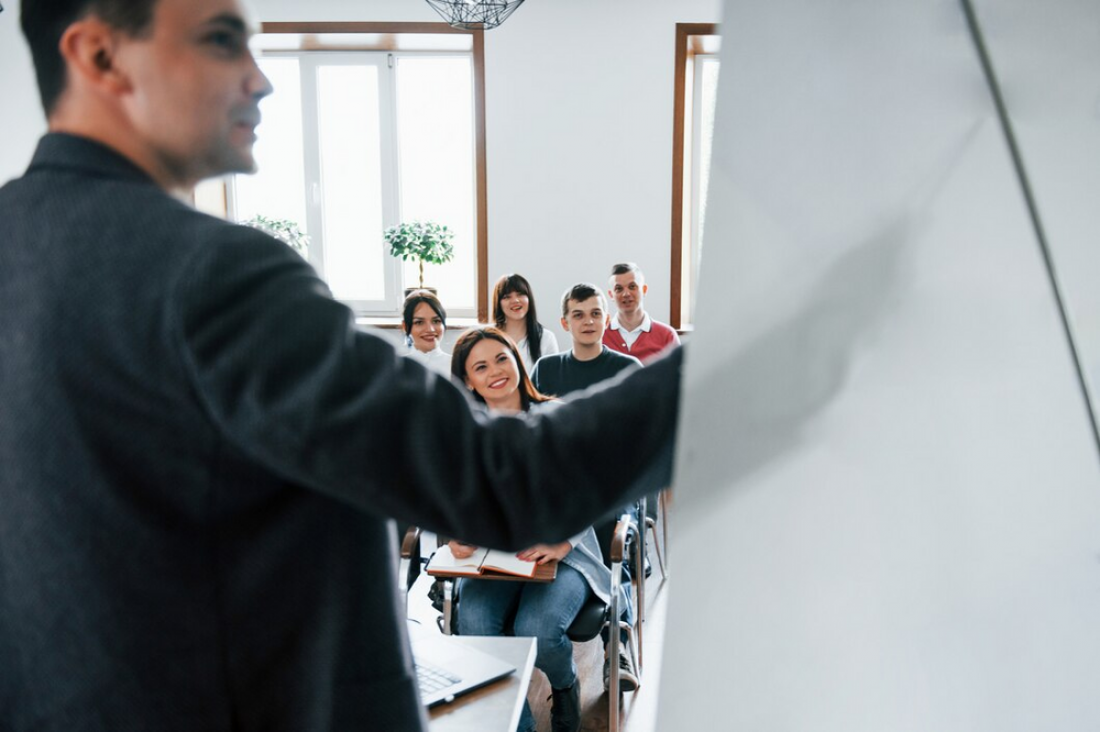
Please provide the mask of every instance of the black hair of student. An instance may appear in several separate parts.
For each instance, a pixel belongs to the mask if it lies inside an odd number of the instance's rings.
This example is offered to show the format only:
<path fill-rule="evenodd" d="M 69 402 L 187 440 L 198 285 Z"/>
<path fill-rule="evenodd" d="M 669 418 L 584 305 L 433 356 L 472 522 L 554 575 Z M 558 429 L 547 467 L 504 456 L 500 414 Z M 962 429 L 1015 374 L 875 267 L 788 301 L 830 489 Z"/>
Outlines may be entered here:
<path fill-rule="evenodd" d="M 569 289 L 563 294 L 561 302 L 562 316 L 564 318 L 568 317 L 569 308 L 568 304 L 570 300 L 582 302 L 594 296 L 598 297 L 601 309 L 607 311 L 607 306 L 606 299 L 603 292 L 590 283 L 578 283 Z"/>
<path fill-rule="evenodd" d="M 439 298 L 429 290 L 414 290 L 406 296 L 403 305 L 402 312 L 403 328 L 407 339 L 411 337 L 411 330 L 415 311 L 418 305 L 426 302 L 440 318 L 445 329 L 446 327 L 446 312 Z"/>
<path fill-rule="evenodd" d="M 525 321 L 526 333 L 528 348 L 533 363 L 537 362 L 541 355 L 541 347 L 542 327 L 538 321 L 534 296 L 529 282 L 521 275 L 513 273 L 502 276 L 496 283 L 493 290 L 493 318 L 497 328 L 504 329 L 506 318 L 501 302 L 507 296 L 515 292 L 528 297 L 529 306 Z"/>
<path fill-rule="evenodd" d="M 493 326 L 482 326 L 465 331 L 454 344 L 451 362 L 451 373 L 461 384 L 466 382 L 466 363 L 470 353 L 475 345 L 482 340 L 495 340 L 505 345 L 510 351 L 515 361 L 520 378 L 519 388 L 522 411 L 528 411 L 533 403 L 549 402 L 554 398 L 544 395 L 535 388 L 524 366 L 515 342 L 500 329 Z M 476 400 L 484 404 L 484 398 L 474 390 L 470 389 L 471 393 Z"/>
<path fill-rule="evenodd" d="M 624 262 L 613 265 L 610 277 L 612 278 L 616 276 L 629 273 L 633 273 L 640 287 L 645 281 L 645 275 L 637 264 L 632 262 Z"/>
<path fill-rule="evenodd" d="M 144 37 L 151 29 L 157 0 L 21 0 L 21 27 L 32 56 L 41 102 L 47 117 L 52 113 L 67 83 L 65 62 L 59 48 L 62 35 L 71 24 L 89 15 L 93 15 L 111 27 L 133 38 Z"/>

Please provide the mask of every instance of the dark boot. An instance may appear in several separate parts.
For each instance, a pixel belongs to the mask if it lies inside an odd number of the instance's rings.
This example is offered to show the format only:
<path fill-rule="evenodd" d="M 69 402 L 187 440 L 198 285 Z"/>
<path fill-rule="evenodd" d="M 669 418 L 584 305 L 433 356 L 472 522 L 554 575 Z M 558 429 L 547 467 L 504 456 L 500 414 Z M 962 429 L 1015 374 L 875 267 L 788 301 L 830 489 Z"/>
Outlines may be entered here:
<path fill-rule="evenodd" d="M 573 685 L 566 689 L 552 689 L 551 727 L 553 732 L 579 732 L 581 725 L 580 687 L 579 679 L 575 679 Z"/>

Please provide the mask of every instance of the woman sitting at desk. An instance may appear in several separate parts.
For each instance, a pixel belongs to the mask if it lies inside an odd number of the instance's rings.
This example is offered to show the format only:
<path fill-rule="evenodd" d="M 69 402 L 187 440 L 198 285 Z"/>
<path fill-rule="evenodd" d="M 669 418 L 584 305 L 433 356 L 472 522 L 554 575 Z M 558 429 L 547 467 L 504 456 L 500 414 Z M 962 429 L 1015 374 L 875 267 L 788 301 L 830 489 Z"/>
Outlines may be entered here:
<path fill-rule="evenodd" d="M 592 527 L 567 542 L 537 545 L 516 554 L 519 558 L 542 563 L 560 561 L 554 582 L 494 581 L 464 578 L 459 581 L 460 610 L 457 621 L 460 635 L 503 635 L 509 624 L 515 635 L 537 637 L 536 666 L 546 674 L 552 688 L 552 730 L 574 731 L 580 729 L 580 688 L 571 642 L 565 633 L 592 591 L 608 603 L 611 575 L 604 562 Z M 558 403 L 534 390 L 514 343 L 495 326 L 469 330 L 456 341 L 451 363 L 452 375 L 464 383 L 477 399 L 494 412 L 516 413 L 534 408 L 551 408 Z M 518 730 L 522 732 L 535 731 L 535 720 L 526 701 Z M 477 548 L 452 540 L 449 547 L 456 558 L 467 558 Z"/>
<path fill-rule="evenodd" d="M 446 313 L 438 297 L 428 290 L 413 290 L 406 298 L 403 305 L 402 316 L 406 345 L 405 356 L 416 359 L 423 365 L 443 375 L 450 375 L 450 355 L 441 350 L 446 327 Z"/>

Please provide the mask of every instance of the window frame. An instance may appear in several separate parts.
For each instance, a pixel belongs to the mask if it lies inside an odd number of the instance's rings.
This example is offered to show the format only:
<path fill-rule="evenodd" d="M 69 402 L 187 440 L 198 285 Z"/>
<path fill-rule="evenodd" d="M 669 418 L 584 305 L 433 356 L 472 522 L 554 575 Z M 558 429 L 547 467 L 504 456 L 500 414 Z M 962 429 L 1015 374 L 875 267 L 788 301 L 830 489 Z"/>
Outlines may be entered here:
<path fill-rule="evenodd" d="M 319 98 L 317 73 L 320 67 L 372 67 L 376 69 L 380 102 L 383 107 L 392 108 L 395 95 L 389 70 L 389 52 L 375 51 L 343 51 L 325 52 L 323 58 L 307 49 L 264 51 L 263 58 L 287 58 L 296 60 L 299 69 L 303 112 L 302 133 L 305 138 L 318 138 Z M 383 114 L 379 120 L 382 155 L 381 166 L 382 178 L 390 183 L 382 187 L 382 221 L 396 221 L 397 201 L 396 136 L 391 115 Z M 301 193 L 305 202 L 304 230 L 316 242 L 324 238 L 317 235 L 323 224 L 323 204 L 311 190 L 322 178 L 322 158 L 319 146 L 304 145 L 304 181 L 306 186 Z M 400 298 L 396 296 L 396 286 L 401 277 L 401 262 L 391 257 L 386 260 L 382 275 L 389 298 L 380 300 L 363 300 L 341 299 L 359 316 L 368 313 L 391 313 L 400 310 Z M 326 272 L 326 246 L 309 246 L 309 262 L 320 272 Z M 227 211 L 239 220 L 240 214 L 237 208 L 237 186 L 226 184 Z"/>
<path fill-rule="evenodd" d="M 720 25 L 713 23 L 676 23 L 675 34 L 674 112 L 673 135 L 670 289 L 670 325 L 677 330 L 690 329 L 687 317 L 690 312 L 690 304 L 692 283 L 691 244 L 694 228 L 697 224 L 692 192 L 695 186 L 696 150 L 697 142 L 693 140 L 691 123 L 695 109 L 695 91 L 694 56 L 704 54 L 703 45 L 710 39 L 720 40 Z"/>
<path fill-rule="evenodd" d="M 486 322 L 488 317 L 488 225 L 486 141 L 484 31 L 456 29 L 444 23 L 364 22 L 318 22 L 266 22 L 261 24 L 259 33 L 296 35 L 300 36 L 299 51 L 357 51 L 386 52 L 397 55 L 407 51 L 437 52 L 443 55 L 453 51 L 453 45 L 442 40 L 433 47 L 430 40 L 431 36 L 468 35 L 472 60 L 475 197 L 475 282 L 476 316 L 479 322 Z M 324 35 L 373 36 L 371 40 L 353 48 L 343 45 L 325 46 Z M 416 35 L 419 46 L 413 49 L 404 41 Z M 401 319 L 399 312 L 382 319 L 371 317 L 370 321 Z M 395 260 L 395 268 L 401 264 Z"/>

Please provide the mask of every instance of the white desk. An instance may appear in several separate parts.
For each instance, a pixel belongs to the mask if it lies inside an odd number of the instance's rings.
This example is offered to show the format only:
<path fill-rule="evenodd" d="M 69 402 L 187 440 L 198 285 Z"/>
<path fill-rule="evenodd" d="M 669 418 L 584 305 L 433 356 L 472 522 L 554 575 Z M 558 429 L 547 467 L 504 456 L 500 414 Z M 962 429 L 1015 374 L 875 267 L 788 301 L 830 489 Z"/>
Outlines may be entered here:
<path fill-rule="evenodd" d="M 516 673 L 460 697 L 451 703 L 439 705 L 429 710 L 430 732 L 515 732 L 533 671 L 536 652 L 535 638 L 454 636 L 454 640 L 499 658 L 516 667 Z"/>

